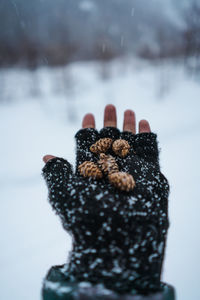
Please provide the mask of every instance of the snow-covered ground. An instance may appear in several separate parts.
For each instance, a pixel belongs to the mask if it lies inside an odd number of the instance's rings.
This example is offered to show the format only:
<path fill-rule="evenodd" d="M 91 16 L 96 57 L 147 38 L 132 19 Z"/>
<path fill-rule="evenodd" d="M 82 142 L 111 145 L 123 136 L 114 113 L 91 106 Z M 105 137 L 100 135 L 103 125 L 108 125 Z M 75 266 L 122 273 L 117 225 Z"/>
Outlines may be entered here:
<path fill-rule="evenodd" d="M 50 266 L 64 263 L 71 246 L 71 237 L 62 229 L 58 217 L 54 215 L 47 201 L 47 189 L 41 177 L 41 170 L 43 163 L 41 159 L 44 154 L 52 154 L 65 157 L 73 164 L 75 157 L 73 135 L 79 129 L 83 115 L 88 112 L 95 113 L 97 126 L 101 129 L 103 109 L 106 104 L 112 103 L 117 106 L 119 127 L 122 126 L 123 111 L 128 108 L 135 110 L 138 120 L 143 117 L 149 120 L 153 131 L 158 133 L 161 149 L 161 164 L 163 173 L 167 176 L 171 185 L 171 190 L 169 206 L 171 226 L 169 231 L 166 256 L 164 265 L 163 280 L 175 286 L 178 300 L 200 300 L 199 282 L 200 274 L 199 262 L 200 244 L 199 240 L 200 218 L 199 176 L 200 164 L 199 158 L 200 140 L 200 84 L 185 73 L 183 67 L 169 62 L 156 67 L 140 61 L 126 59 L 122 59 L 112 63 L 107 67 L 95 62 L 85 63 L 75 63 L 66 68 L 42 68 L 34 72 L 17 69 L 0 71 L 0 135 L 1 145 L 0 150 L 1 164 L 0 173 L 0 202 L 1 240 L 0 271 L 1 299 L 10 300 L 35 300 L 40 299 L 40 291 L 43 279 Z"/>

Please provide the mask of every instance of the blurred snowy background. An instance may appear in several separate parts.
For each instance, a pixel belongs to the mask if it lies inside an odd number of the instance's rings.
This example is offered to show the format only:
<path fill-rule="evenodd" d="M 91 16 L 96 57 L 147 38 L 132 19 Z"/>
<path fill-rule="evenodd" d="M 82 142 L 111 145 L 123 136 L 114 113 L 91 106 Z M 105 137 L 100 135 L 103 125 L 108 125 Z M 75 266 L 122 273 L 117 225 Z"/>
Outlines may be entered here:
<path fill-rule="evenodd" d="M 118 126 L 122 126 L 123 111 L 128 108 L 135 110 L 137 119 L 145 118 L 149 120 L 152 130 L 158 134 L 161 148 L 161 168 L 171 184 L 169 208 L 171 226 L 169 231 L 166 255 L 163 271 L 163 280 L 175 286 L 178 300 L 200 300 L 199 286 L 200 270 L 199 256 L 200 244 L 198 231 L 200 227 L 199 215 L 200 207 L 199 187 L 200 109 L 200 1 L 168 0 L 37 0 L 33 1 L 21 0 L 0 0 L 0 149 L 1 164 L 0 173 L 0 203 L 1 239 L 0 272 L 1 300 L 39 300 L 42 281 L 47 271 L 52 265 L 63 264 L 71 247 L 71 238 L 62 228 L 58 219 L 47 202 L 47 189 L 41 177 L 42 157 L 46 153 L 67 158 L 72 164 L 75 160 L 73 135 L 80 128 L 82 116 L 88 112 L 95 113 L 97 128 L 101 129 L 104 106 L 109 103 L 116 105 L 118 113 Z"/>

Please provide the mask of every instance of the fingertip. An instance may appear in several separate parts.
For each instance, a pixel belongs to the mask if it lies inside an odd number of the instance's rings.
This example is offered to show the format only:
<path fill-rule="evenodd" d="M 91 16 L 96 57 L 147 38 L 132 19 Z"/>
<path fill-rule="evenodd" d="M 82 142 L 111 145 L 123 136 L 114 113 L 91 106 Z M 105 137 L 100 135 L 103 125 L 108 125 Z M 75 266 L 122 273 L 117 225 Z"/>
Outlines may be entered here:
<path fill-rule="evenodd" d="M 136 132 L 136 121 L 135 112 L 129 109 L 124 112 L 124 117 L 123 130 L 125 131 L 129 131 L 135 134 Z"/>
<path fill-rule="evenodd" d="M 56 157 L 52 155 L 45 155 L 43 158 L 44 163 L 46 163 L 50 160 Z"/>
<path fill-rule="evenodd" d="M 112 127 L 116 127 L 117 125 L 117 120 L 116 107 L 114 105 L 110 104 L 106 105 L 106 106 L 104 110 L 104 127 L 108 127 L 108 126 Z"/>
<path fill-rule="evenodd" d="M 95 128 L 95 119 L 93 114 L 89 113 L 85 115 L 82 122 L 82 128 Z"/>
<path fill-rule="evenodd" d="M 144 119 L 142 120 L 140 120 L 139 125 L 139 133 L 147 133 L 151 132 L 151 129 L 148 121 Z"/>
<path fill-rule="evenodd" d="M 104 110 L 116 110 L 116 108 L 113 104 L 110 104 L 106 105 Z"/>

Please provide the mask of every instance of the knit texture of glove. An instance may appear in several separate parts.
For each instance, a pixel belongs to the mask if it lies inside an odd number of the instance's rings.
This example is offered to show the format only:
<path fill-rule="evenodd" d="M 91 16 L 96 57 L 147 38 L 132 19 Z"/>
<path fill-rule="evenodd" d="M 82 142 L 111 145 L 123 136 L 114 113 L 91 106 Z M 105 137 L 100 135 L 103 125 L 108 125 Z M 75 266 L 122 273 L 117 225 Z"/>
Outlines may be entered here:
<path fill-rule="evenodd" d="M 63 266 L 62 271 L 67 280 L 76 282 L 87 281 L 93 284 L 103 284 L 107 288 L 119 293 L 128 293 L 134 289 L 143 294 L 160 290 L 162 285 L 160 279 L 168 226 L 168 202 L 169 186 L 167 180 L 160 171 L 158 159 L 158 150 L 156 133 L 147 133 L 133 134 L 129 132 L 120 132 L 117 128 L 106 127 L 99 132 L 92 128 L 82 129 L 76 134 L 77 152 L 76 170 L 74 175 L 71 166 L 64 158 L 55 158 L 48 161 L 43 169 L 43 175 L 47 183 L 49 194 L 49 200 L 52 206 L 61 219 L 63 226 L 73 237 L 73 248 L 70 254 L 68 262 Z M 114 141 L 118 139 L 126 140 L 130 146 L 129 152 L 125 158 L 117 156 L 111 147 L 106 154 L 112 155 L 118 164 L 120 172 L 126 172 L 132 175 L 136 184 L 132 192 L 121 191 L 110 184 L 107 176 L 101 179 L 85 178 L 79 173 L 78 166 L 87 160 L 98 164 L 99 155 L 90 151 L 91 145 L 97 142 L 101 138 L 110 138 Z"/>

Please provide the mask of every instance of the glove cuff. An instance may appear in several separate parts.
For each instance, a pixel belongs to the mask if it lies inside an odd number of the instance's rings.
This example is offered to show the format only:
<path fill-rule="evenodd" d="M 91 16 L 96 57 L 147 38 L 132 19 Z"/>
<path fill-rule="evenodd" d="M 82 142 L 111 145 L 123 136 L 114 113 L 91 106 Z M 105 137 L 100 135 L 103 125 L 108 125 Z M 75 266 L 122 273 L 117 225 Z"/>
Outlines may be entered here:
<path fill-rule="evenodd" d="M 167 284 L 162 282 L 160 285 L 160 290 L 146 294 L 140 294 L 132 288 L 132 293 L 117 293 L 116 291 L 109 289 L 104 285 L 100 282 L 97 284 L 92 284 L 89 282 L 81 282 L 74 280 L 72 280 L 68 274 L 64 274 L 63 271 L 66 266 L 63 265 L 59 266 L 53 266 L 48 272 L 43 283 L 42 291 L 42 295 L 44 300 L 51 299 L 58 299 L 62 300 L 67 299 L 77 299 L 77 294 L 79 299 L 89 299 L 87 300 L 96 299 L 105 299 L 109 300 L 113 299 L 118 300 L 137 300 L 175 300 L 175 291 L 173 287 Z"/>

